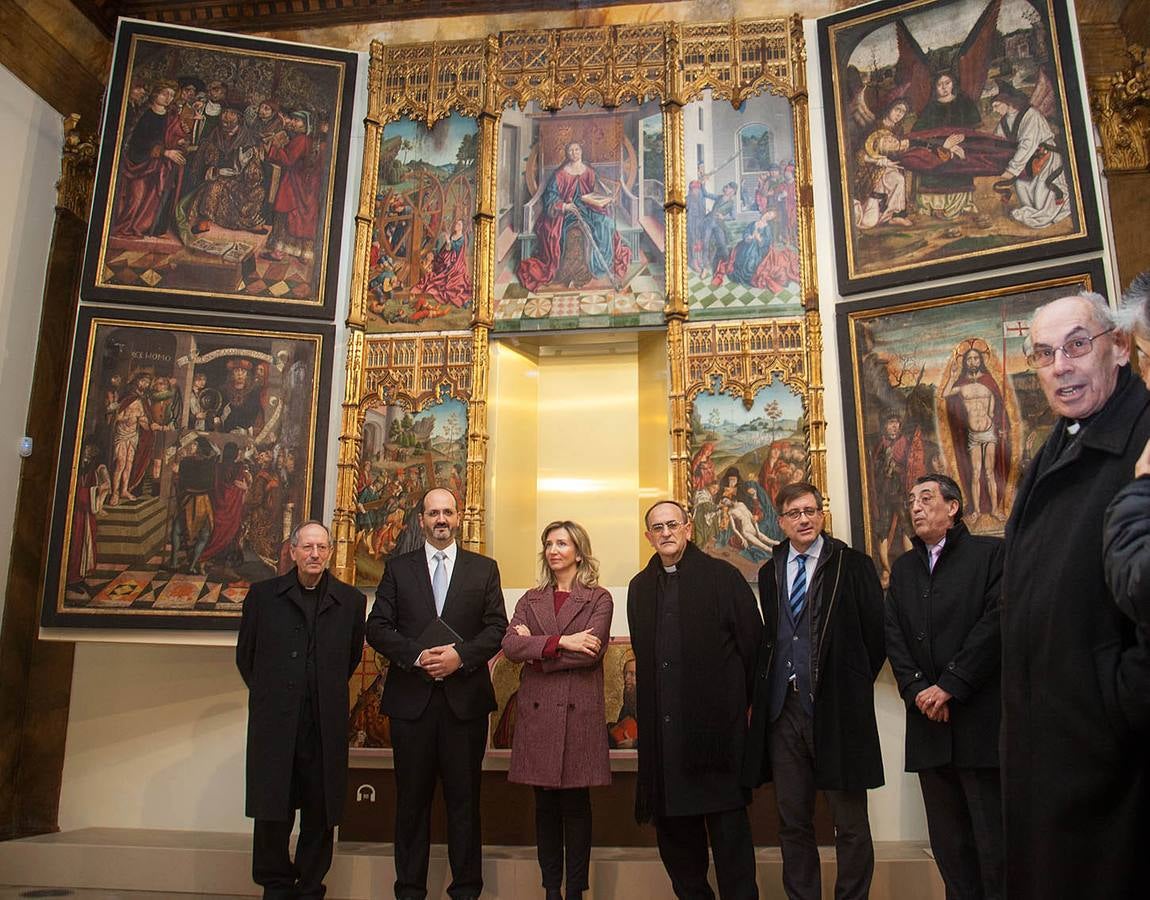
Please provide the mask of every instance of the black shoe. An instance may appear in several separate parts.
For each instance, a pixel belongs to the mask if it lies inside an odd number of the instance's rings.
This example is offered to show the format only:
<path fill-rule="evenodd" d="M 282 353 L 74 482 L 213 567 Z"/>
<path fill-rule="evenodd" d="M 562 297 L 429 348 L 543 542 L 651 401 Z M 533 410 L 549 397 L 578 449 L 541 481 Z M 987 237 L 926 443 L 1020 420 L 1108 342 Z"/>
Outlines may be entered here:
<path fill-rule="evenodd" d="M 545 896 L 546 900 L 563 900 L 562 894 L 559 889 L 546 888 L 545 891 Z"/>

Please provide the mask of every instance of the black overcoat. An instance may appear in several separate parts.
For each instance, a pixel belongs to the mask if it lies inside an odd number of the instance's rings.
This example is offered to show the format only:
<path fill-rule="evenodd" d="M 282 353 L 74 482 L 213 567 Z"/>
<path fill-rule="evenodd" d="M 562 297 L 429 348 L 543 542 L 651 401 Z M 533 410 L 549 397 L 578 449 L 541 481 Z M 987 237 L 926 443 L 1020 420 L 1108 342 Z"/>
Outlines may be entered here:
<path fill-rule="evenodd" d="M 1141 625 L 1143 638 L 1150 627 L 1150 476 L 1142 476 L 1131 482 L 1116 495 L 1106 512 L 1104 536 L 1104 564 L 1107 583 L 1118 606 L 1133 621 Z"/>
<path fill-rule="evenodd" d="M 1120 612 L 1105 585 L 1102 556 L 1103 515 L 1108 504 L 1132 476 L 1134 463 L 1150 435 L 1150 392 L 1126 370 L 1107 404 L 1055 460 L 1056 448 L 1067 444 L 1067 421 L 1060 420 L 1028 470 L 1018 492 L 1007 527 L 1002 611 L 1003 669 L 1002 771 L 1005 818 L 1007 891 L 1012 900 L 1059 897 L 1143 897 L 1150 874 L 1150 804 L 1146 776 L 1146 736 L 1137 734 L 1136 723 L 1146 721 L 1150 700 L 1145 657 L 1137 647 L 1133 624 Z"/>
<path fill-rule="evenodd" d="M 825 545 L 816 566 L 809 593 L 812 655 L 811 668 L 814 697 L 815 782 L 823 790 L 862 790 L 882 786 L 884 777 L 874 704 L 873 683 L 885 660 L 882 589 L 871 558 L 824 533 Z M 764 620 L 763 641 L 758 660 L 749 732 L 743 770 L 744 783 L 753 786 L 772 781 L 768 744 L 771 686 L 771 664 L 778 634 L 779 596 L 786 596 L 784 579 L 790 541 L 781 542 L 759 572 L 759 596 Z"/>
<path fill-rule="evenodd" d="M 697 796 L 708 791 L 726 797 L 747 795 L 740 785 L 740 767 L 743 755 L 750 688 L 762 627 L 752 591 L 742 574 L 731 564 L 706 554 L 689 541 L 679 562 L 684 692 L 679 711 L 686 772 L 667 772 L 656 741 L 643 736 L 657 727 L 651 725 L 657 706 L 657 601 L 662 563 L 657 553 L 630 582 L 627 603 L 628 627 L 635 656 L 639 734 L 635 813 L 642 824 L 658 813 L 659 778 L 681 777 L 684 783 L 674 786 L 680 795 L 695 795 L 699 813 L 714 812 L 710 797 Z"/>
<path fill-rule="evenodd" d="M 906 705 L 905 769 L 911 772 L 948 765 L 967 768 L 998 767 L 998 744 L 1001 713 L 1001 639 L 999 601 L 1003 566 L 1003 540 L 993 537 L 972 535 L 961 521 L 948 530 L 943 548 L 932 574 L 925 544 L 915 536 L 912 549 L 898 558 L 892 567 L 886 610 L 886 649 L 898 687 Z M 932 722 L 916 708 L 916 695 L 934 684 L 951 694 L 948 722 Z"/>
<path fill-rule="evenodd" d="M 246 815 L 253 818 L 282 821 L 292 818 L 291 780 L 297 728 L 306 686 L 307 625 L 297 575 L 294 568 L 290 573 L 253 584 L 245 600 L 236 651 L 237 666 L 249 691 L 246 772 Z M 345 801 L 348 760 L 348 681 L 362 657 L 366 596 L 327 573 L 325 590 L 317 602 L 315 661 L 318 701 L 317 723 L 322 747 L 325 802 L 328 828 L 340 823 Z"/>

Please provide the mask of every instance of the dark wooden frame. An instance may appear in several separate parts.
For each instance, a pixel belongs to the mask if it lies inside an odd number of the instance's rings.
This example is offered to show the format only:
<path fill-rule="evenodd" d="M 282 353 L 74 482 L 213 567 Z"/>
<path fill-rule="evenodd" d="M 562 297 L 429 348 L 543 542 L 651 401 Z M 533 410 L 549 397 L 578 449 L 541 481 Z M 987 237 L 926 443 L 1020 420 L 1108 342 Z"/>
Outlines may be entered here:
<path fill-rule="evenodd" d="M 324 491 L 326 477 L 327 435 L 334 350 L 334 326 L 317 323 L 271 322 L 245 326 L 244 320 L 223 320 L 217 316 L 196 315 L 180 316 L 160 311 L 139 311 L 82 304 L 78 314 L 70 366 L 61 449 L 54 488 L 48 558 L 41 595 L 41 625 L 47 627 L 237 630 L 242 603 L 225 615 L 206 611 L 136 611 L 69 609 L 64 605 L 67 557 L 76 479 L 79 468 L 86 404 L 97 401 L 98 386 L 92 376 L 96 329 L 102 327 L 170 328 L 214 336 L 310 339 L 314 344 L 310 422 L 310 460 L 299 462 L 303 468 L 304 502 L 295 520 L 326 519 Z"/>
<path fill-rule="evenodd" d="M 85 300 L 311 318 L 333 320 L 339 281 L 347 177 L 358 55 L 345 51 L 162 26 L 135 21 L 120 22 L 109 84 L 107 89 L 99 160 L 81 290 Z M 207 289 L 121 284 L 105 281 L 102 272 L 118 181 L 118 169 L 136 42 L 149 40 L 207 50 L 236 51 L 333 67 L 339 71 L 338 86 L 331 97 L 330 158 L 325 174 L 328 183 L 326 209 L 320 212 L 322 241 L 317 241 L 313 264 L 316 289 L 312 297 L 290 299 L 214 291 Z"/>
<path fill-rule="evenodd" d="M 1040 237 L 999 250 L 972 251 L 938 260 L 896 265 L 867 274 L 852 270 L 851 249 L 856 230 L 851 218 L 851 199 L 845 189 L 850 180 L 848 163 L 852 152 L 846 139 L 843 117 L 847 79 L 846 62 L 855 48 L 868 35 L 908 14 L 943 8 L 964 0 L 888 0 L 818 19 L 819 56 L 823 63 L 823 95 L 839 294 L 847 295 L 1030 262 L 1046 261 L 1058 256 L 1101 249 L 1101 231 L 1096 202 L 1096 189 L 1090 162 L 1093 147 L 1088 130 L 1089 114 L 1079 90 L 1079 74 L 1073 50 L 1073 36 L 1064 0 L 1033 0 L 1033 6 L 1045 8 L 1052 46 L 1051 56 L 1065 130 L 1069 145 L 1061 149 L 1068 175 L 1074 175 L 1070 190 L 1080 201 L 1073 233 L 1056 238 Z M 955 33 L 955 42 L 961 44 L 967 34 Z M 875 109 L 876 122 L 883 111 Z"/>

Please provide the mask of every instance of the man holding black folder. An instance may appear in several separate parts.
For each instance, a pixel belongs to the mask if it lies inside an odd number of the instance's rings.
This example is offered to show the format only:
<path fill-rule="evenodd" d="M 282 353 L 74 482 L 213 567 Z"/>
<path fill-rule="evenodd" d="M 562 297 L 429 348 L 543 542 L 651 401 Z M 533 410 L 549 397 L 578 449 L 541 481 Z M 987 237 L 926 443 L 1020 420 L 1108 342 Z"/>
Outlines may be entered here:
<path fill-rule="evenodd" d="M 447 893 L 455 900 L 479 897 L 483 887 L 480 818 L 480 780 L 490 712 L 497 708 L 486 663 L 499 649 L 508 624 L 496 561 L 459 548 L 455 539 L 460 520 L 456 498 L 449 490 L 434 488 L 422 497 L 420 522 L 425 538 L 424 547 L 388 560 L 367 625 L 367 642 L 389 660 L 390 668 L 379 708 L 390 717 L 397 790 L 395 840 L 396 898 L 425 899 L 430 839 L 430 808 L 437 778 L 442 780 L 447 817 L 448 849 L 453 878 Z"/>

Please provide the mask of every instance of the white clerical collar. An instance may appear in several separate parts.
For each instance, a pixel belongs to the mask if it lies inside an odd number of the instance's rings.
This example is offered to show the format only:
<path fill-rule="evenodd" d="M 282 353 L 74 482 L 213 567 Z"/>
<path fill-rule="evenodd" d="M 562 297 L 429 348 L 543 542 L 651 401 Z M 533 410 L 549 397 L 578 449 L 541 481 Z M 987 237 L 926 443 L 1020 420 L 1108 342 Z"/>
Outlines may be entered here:
<path fill-rule="evenodd" d="M 677 564 L 669 566 L 664 565 L 663 568 L 664 572 L 671 574 L 677 572 Z"/>
<path fill-rule="evenodd" d="M 1079 421 L 1074 421 L 1067 425 L 1066 430 L 1068 434 L 1072 435 L 1077 435 L 1081 428 L 1083 424 Z"/>

